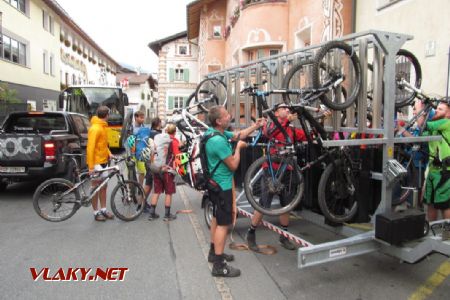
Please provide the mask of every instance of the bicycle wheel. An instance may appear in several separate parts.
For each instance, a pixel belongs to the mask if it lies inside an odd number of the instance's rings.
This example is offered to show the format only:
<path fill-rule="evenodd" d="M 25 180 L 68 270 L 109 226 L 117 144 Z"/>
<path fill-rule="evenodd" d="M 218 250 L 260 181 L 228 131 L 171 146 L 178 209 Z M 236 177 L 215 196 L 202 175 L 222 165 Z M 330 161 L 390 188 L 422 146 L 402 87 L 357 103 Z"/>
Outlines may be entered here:
<path fill-rule="evenodd" d="M 410 52 L 404 49 L 400 49 L 396 55 L 395 70 L 396 81 L 399 81 L 403 79 L 409 83 L 417 88 L 421 88 L 422 74 L 421 67 L 417 58 Z M 404 88 L 400 85 L 396 83 L 395 98 L 395 105 L 397 108 L 402 107 L 409 104 L 416 96 L 415 92 Z"/>
<path fill-rule="evenodd" d="M 312 83 L 309 76 L 314 60 L 306 60 L 300 62 L 292 67 L 287 73 L 283 79 L 282 84 L 282 89 L 297 89 L 312 88 Z M 296 95 L 282 94 L 283 101 L 287 104 L 294 103 L 292 104 L 298 103 L 301 99 L 301 95 Z"/>
<path fill-rule="evenodd" d="M 335 110 L 343 110 L 351 106 L 356 100 L 359 94 L 362 80 L 360 63 L 355 51 L 352 47 L 343 42 L 337 41 L 331 41 L 320 48 L 315 57 L 312 71 L 313 87 L 319 88 L 341 76 L 343 77 L 343 82 L 335 88 L 320 97 L 321 101 L 328 107 Z M 345 88 L 347 93 L 347 98 L 335 96 L 341 94 L 336 91 L 341 87 Z"/>
<path fill-rule="evenodd" d="M 338 159 L 328 165 L 320 178 L 318 190 L 318 202 L 324 216 L 330 221 L 336 223 L 342 223 L 350 221 L 355 215 L 357 211 L 357 205 L 355 191 L 350 167 L 340 159 Z"/>
<path fill-rule="evenodd" d="M 46 181 L 39 185 L 33 196 L 33 205 L 34 209 L 39 216 L 48 221 L 55 222 L 63 221 L 73 216 L 80 206 L 80 197 L 77 189 L 70 191 L 74 186 L 74 184 L 66 179 L 58 178 L 54 178 Z"/>
<path fill-rule="evenodd" d="M 195 100 L 195 94 L 196 94 L 195 92 L 191 94 L 186 101 L 185 106 L 184 108 L 190 113 L 194 115 L 200 114 L 201 113 L 205 113 L 205 111 L 200 105 L 196 105 L 199 103 Z"/>
<path fill-rule="evenodd" d="M 119 182 L 112 192 L 111 197 L 111 208 L 114 214 L 120 219 L 124 221 L 131 221 L 136 219 L 143 212 L 145 205 L 145 193 L 143 188 L 137 181 L 126 180 L 122 183 Z"/>
<path fill-rule="evenodd" d="M 304 180 L 296 165 L 296 161 L 291 157 L 280 157 L 271 155 L 270 158 L 266 156 L 261 157 L 251 164 L 245 175 L 244 182 L 244 187 L 247 198 L 253 208 L 265 215 L 278 216 L 289 212 L 295 208 L 300 202 L 304 189 Z M 273 167 L 278 169 L 273 169 L 274 175 L 273 177 L 269 175 L 269 160 Z"/>
<path fill-rule="evenodd" d="M 213 205 L 212 201 L 208 199 L 205 204 L 204 211 L 204 216 L 205 222 L 208 228 L 212 227 L 211 226 L 211 224 L 213 217 Z"/>
<path fill-rule="evenodd" d="M 194 104 L 198 104 L 199 108 L 206 112 L 208 112 L 210 108 L 216 105 L 222 105 L 226 107 L 227 99 L 227 89 L 226 84 L 222 81 L 218 79 L 214 78 L 206 78 L 198 84 L 196 89 L 194 98 L 195 100 Z"/>

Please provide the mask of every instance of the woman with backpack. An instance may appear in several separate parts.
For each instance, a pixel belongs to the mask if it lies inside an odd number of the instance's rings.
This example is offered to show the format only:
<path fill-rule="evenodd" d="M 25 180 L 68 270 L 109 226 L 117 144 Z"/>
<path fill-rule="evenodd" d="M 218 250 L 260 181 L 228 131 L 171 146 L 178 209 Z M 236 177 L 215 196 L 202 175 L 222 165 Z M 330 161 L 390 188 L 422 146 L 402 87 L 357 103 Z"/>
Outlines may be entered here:
<path fill-rule="evenodd" d="M 156 212 L 156 208 L 160 193 L 165 193 L 165 214 L 163 220 L 166 221 L 171 221 L 176 219 L 176 215 L 170 213 L 172 199 L 172 195 L 176 192 L 175 183 L 175 172 L 173 168 L 174 156 L 180 153 L 178 140 L 175 136 L 176 130 L 176 126 L 173 124 L 168 124 L 166 128 L 166 133 L 162 133 L 155 136 L 154 141 L 156 149 L 156 153 L 152 162 L 153 184 L 154 192 L 151 199 L 151 203 L 149 220 L 153 220 L 159 218 L 159 216 Z"/>

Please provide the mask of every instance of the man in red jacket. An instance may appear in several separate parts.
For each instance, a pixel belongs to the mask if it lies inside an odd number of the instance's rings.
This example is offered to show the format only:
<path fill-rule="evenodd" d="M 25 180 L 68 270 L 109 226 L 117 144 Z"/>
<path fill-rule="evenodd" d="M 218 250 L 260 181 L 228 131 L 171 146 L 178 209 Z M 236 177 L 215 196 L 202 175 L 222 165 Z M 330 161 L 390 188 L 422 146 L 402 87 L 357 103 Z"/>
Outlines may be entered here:
<path fill-rule="evenodd" d="M 306 139 L 304 131 L 296 128 L 290 125 L 290 122 L 296 118 L 296 114 L 291 114 L 289 108 L 286 104 L 282 103 L 277 106 L 275 114 L 279 122 L 289 136 L 292 141 L 305 141 Z M 247 241 L 248 245 L 251 250 L 258 251 L 258 248 L 256 242 L 256 236 L 255 232 L 263 217 L 261 213 L 255 210 L 254 214 L 251 220 L 251 224 L 247 234 Z M 281 144 L 286 141 L 282 132 L 273 123 L 263 126 L 263 133 L 267 138 L 275 140 L 275 146 L 277 141 Z M 296 250 L 295 245 L 286 237 L 280 234 L 279 241 L 283 247 L 289 250 Z M 280 224 L 282 229 L 287 232 L 289 223 L 289 212 L 280 216 Z M 272 199 L 267 192 L 262 191 L 261 202 L 266 207 L 270 207 Z M 276 147 L 272 147 L 272 151 L 276 152 Z M 290 199 L 280 199 L 288 202 Z"/>

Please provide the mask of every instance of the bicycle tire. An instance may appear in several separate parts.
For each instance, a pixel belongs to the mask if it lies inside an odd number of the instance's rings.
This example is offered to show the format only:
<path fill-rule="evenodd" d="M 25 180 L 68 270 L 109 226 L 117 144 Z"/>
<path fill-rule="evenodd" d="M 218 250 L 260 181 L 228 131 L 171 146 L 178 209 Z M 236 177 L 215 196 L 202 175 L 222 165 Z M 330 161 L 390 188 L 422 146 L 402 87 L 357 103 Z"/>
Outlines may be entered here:
<path fill-rule="evenodd" d="M 210 107 L 217 105 L 222 105 L 226 108 L 227 98 L 227 87 L 225 83 L 221 80 L 216 78 L 206 78 L 199 83 L 196 89 L 194 98 L 196 103 L 194 104 L 198 104 L 199 108 L 205 112 L 208 112 Z M 201 103 L 203 98 L 212 98 L 208 103 L 209 104 Z M 220 97 L 222 97 L 224 101 L 220 101 Z"/>
<path fill-rule="evenodd" d="M 308 79 L 307 69 L 305 71 L 305 66 L 314 64 L 314 60 L 309 59 L 300 62 L 294 65 L 286 74 L 283 79 L 282 84 L 282 89 L 300 89 L 305 87 L 299 86 L 303 83 L 307 83 Z M 299 99 L 299 95 L 282 94 L 283 101 L 287 104 L 294 103 L 298 103 L 295 100 Z M 303 78 L 304 75 L 307 78 Z"/>
<path fill-rule="evenodd" d="M 283 158 L 271 155 L 270 160 L 272 163 L 285 164 L 285 166 L 291 166 L 292 170 L 289 172 L 282 172 L 281 176 L 287 175 L 292 177 L 282 177 L 288 179 L 291 183 L 289 187 L 284 187 L 284 183 L 275 187 L 275 188 L 279 190 L 277 193 L 271 193 L 279 198 L 281 193 L 282 193 L 292 199 L 288 204 L 279 208 L 264 207 L 260 204 L 261 194 L 261 184 L 264 183 L 267 187 L 266 182 L 260 182 L 264 177 L 262 176 L 263 164 L 267 163 L 269 157 L 265 156 L 261 157 L 252 163 L 245 174 L 244 181 L 244 187 L 247 199 L 254 209 L 265 215 L 278 216 L 290 212 L 300 203 L 304 190 L 304 180 L 302 175 L 295 164 L 296 162 L 291 158 Z"/>
<path fill-rule="evenodd" d="M 409 51 L 404 49 L 400 49 L 396 56 L 396 65 L 395 63 L 396 71 L 396 80 L 400 78 L 404 79 L 415 86 L 417 88 L 421 88 L 422 76 L 422 72 L 420 64 L 418 60 L 413 53 Z M 412 91 L 407 91 L 398 87 L 396 84 L 395 99 L 395 107 L 398 108 L 408 105 L 416 97 L 417 93 Z M 404 66 L 405 62 L 410 64 L 410 68 L 413 68 L 413 71 L 406 72 L 407 64 L 405 68 Z M 404 60 L 401 58 L 404 57 Z"/>
<path fill-rule="evenodd" d="M 138 182 L 129 180 L 125 180 L 123 183 L 119 182 L 113 190 L 111 194 L 110 203 L 111 201 L 111 209 L 116 216 L 120 219 L 124 221 L 132 221 L 139 217 L 143 211 L 145 207 L 146 196 L 143 188 Z M 141 197 L 141 202 L 139 203 L 138 197 Z M 122 212 L 121 207 L 123 207 L 125 212 Z M 115 196 L 119 193 L 122 193 L 117 197 Z M 128 188 L 125 186 L 129 185 Z M 120 203 L 122 205 L 117 205 Z M 131 190 L 131 193 L 128 191 Z"/>
<path fill-rule="evenodd" d="M 33 206 L 36 213 L 42 218 L 51 222 L 60 222 L 68 219 L 73 216 L 80 207 L 79 203 L 73 201 L 79 201 L 80 197 L 78 192 L 76 189 L 64 197 L 74 196 L 70 203 L 65 203 L 67 208 L 61 210 L 63 201 L 57 201 L 58 194 L 60 194 L 74 187 L 74 184 L 68 180 L 61 178 L 53 178 L 43 182 L 43 183 L 38 186 L 33 196 Z M 62 214 L 53 216 L 49 213 L 45 212 L 43 202 L 51 201 L 50 211 L 57 212 L 65 212 Z"/>
<path fill-rule="evenodd" d="M 326 219 L 335 223 L 342 223 L 350 221 L 354 217 L 357 212 L 357 203 L 355 194 L 351 195 L 342 190 L 342 187 L 346 186 L 347 182 L 337 182 L 337 180 L 341 180 L 348 177 L 343 173 L 336 174 L 336 168 L 341 166 L 343 160 L 337 159 L 332 163 L 328 164 L 321 176 L 319 181 L 318 194 L 318 202 L 321 210 Z M 334 204 L 331 208 L 328 200 L 335 200 L 335 204 L 339 200 L 341 200 L 337 208 Z M 353 199 L 346 198 L 342 199 L 343 196 L 351 197 Z M 335 174 L 335 178 L 331 176 Z M 341 199 L 337 199 L 337 197 L 341 197 Z M 338 168 L 339 171 L 343 169 Z M 340 191 L 336 189 L 341 188 Z M 347 207 L 351 204 L 349 208 Z"/>
<path fill-rule="evenodd" d="M 359 60 L 353 48 L 345 43 L 340 41 L 331 41 L 320 48 L 316 54 L 312 70 L 312 75 L 313 85 L 316 89 L 322 87 L 322 81 L 321 74 L 335 75 L 340 74 L 344 75 L 344 80 L 340 85 L 347 90 L 348 97 L 341 102 L 338 103 L 325 94 L 319 97 L 321 100 L 328 108 L 336 110 L 343 110 L 351 106 L 356 100 L 360 92 L 362 83 L 361 68 Z M 346 67 L 341 65 L 338 70 L 329 65 L 331 64 L 326 64 L 326 72 L 321 72 L 323 69 L 323 60 L 329 52 L 336 49 L 343 51 L 345 55 L 350 58 L 352 69 L 351 74 L 348 74 L 348 69 L 345 74 L 340 70 Z M 349 81 L 352 74 L 353 78 L 352 82 Z"/>
<path fill-rule="evenodd" d="M 213 205 L 212 201 L 208 199 L 205 204 L 204 211 L 204 216 L 205 222 L 208 228 L 209 229 L 210 229 L 212 221 L 213 215 Z"/>

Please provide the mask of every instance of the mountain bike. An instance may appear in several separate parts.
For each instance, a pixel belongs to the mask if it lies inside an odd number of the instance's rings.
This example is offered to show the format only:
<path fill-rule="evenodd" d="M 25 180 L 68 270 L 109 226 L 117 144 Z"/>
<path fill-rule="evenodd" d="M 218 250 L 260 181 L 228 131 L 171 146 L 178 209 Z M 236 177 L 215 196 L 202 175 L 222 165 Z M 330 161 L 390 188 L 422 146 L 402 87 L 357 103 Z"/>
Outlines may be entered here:
<path fill-rule="evenodd" d="M 303 195 L 304 187 L 304 172 L 317 164 L 329 162 L 328 170 L 321 179 L 322 185 L 327 192 L 319 196 L 319 204 L 326 218 L 334 222 L 340 223 L 350 220 L 357 211 L 357 204 L 355 196 L 355 175 L 360 165 L 352 160 L 349 152 L 339 148 L 328 149 L 322 146 L 322 141 L 328 139 L 328 135 L 323 127 L 310 112 L 317 112 L 318 109 L 307 105 L 334 89 L 342 82 L 342 75 L 334 76 L 320 88 L 286 89 L 267 91 L 258 90 L 258 85 L 247 87 L 241 92 L 248 93 L 255 98 L 260 112 L 266 114 L 285 138 L 285 142 L 276 141 L 269 141 L 266 145 L 265 155 L 254 162 L 247 171 L 244 178 L 244 188 L 248 200 L 254 208 L 263 214 L 275 216 L 289 212 L 299 204 Z M 269 109 L 266 98 L 270 94 L 293 95 L 301 96 L 299 103 L 287 103 L 292 112 L 297 113 L 300 124 L 305 133 L 307 144 L 297 143 L 291 139 L 274 114 L 276 107 Z M 308 161 L 298 159 L 297 152 L 304 152 L 305 147 L 313 147 L 314 143 L 320 146 L 322 154 L 314 160 Z M 268 197 L 271 203 L 263 199 Z"/>
<path fill-rule="evenodd" d="M 321 93 L 319 97 L 323 104 L 331 109 L 338 110 L 343 110 L 351 106 L 358 97 L 362 83 L 361 65 L 354 49 L 349 45 L 343 42 L 337 41 L 330 41 L 320 48 L 313 59 L 302 61 L 292 67 L 285 76 L 282 83 L 283 89 L 303 89 L 320 88 L 326 85 L 329 81 L 335 82 L 337 77 L 341 80 L 333 89 L 329 89 L 326 93 Z M 288 104 L 297 102 L 303 100 L 303 94 L 286 93 L 281 95 L 284 102 Z M 308 69 L 309 65 L 311 68 L 312 80 L 310 80 Z"/>
<path fill-rule="evenodd" d="M 187 99 L 185 108 L 190 108 L 191 111 L 194 107 L 198 107 L 201 112 L 208 112 L 211 107 L 217 105 L 222 105 L 226 108 L 228 96 L 227 85 L 221 80 L 217 78 L 206 78 L 200 82 L 197 86 L 196 91 Z"/>
<path fill-rule="evenodd" d="M 120 219 L 126 221 L 131 221 L 137 218 L 142 212 L 144 208 L 145 193 L 141 185 L 135 181 L 125 180 L 122 174 L 118 164 L 127 158 L 116 158 L 111 160 L 116 164 L 113 166 L 104 168 L 100 171 L 96 171 L 96 175 L 100 175 L 106 172 L 108 173 L 106 177 L 98 179 L 100 183 L 92 190 L 86 193 L 86 189 L 90 189 L 90 184 L 91 178 L 88 171 L 80 171 L 78 166 L 74 169 L 76 181 L 75 183 L 62 178 L 54 178 L 44 181 L 36 190 L 33 196 L 33 205 L 34 209 L 39 216 L 48 221 L 54 222 L 58 222 L 66 220 L 73 216 L 81 206 L 90 207 L 93 198 L 114 176 L 118 181 L 111 194 L 110 200 L 113 213 Z M 79 154 L 62 154 L 76 162 L 75 157 Z"/>
<path fill-rule="evenodd" d="M 419 144 L 397 144 L 395 147 L 396 158 L 408 171 L 408 176 L 401 180 L 394 188 L 392 204 L 394 206 L 404 203 L 408 200 L 410 203 L 412 200 L 412 195 L 414 188 L 420 190 L 423 184 L 424 175 L 423 173 L 425 166 L 423 166 L 423 170 L 416 170 L 416 166 L 414 164 L 414 160 L 419 155 L 429 157 L 428 149 L 423 149 L 427 144 L 421 143 Z M 425 94 L 423 91 L 401 77 L 396 77 L 398 89 L 404 90 L 408 94 L 413 95 L 418 99 L 423 102 L 425 106 L 403 126 L 405 128 L 401 131 L 396 132 L 396 137 L 402 136 L 403 132 L 409 130 L 419 119 L 423 119 L 422 124 L 419 123 L 417 135 L 421 135 L 432 110 L 437 107 L 438 99 Z M 414 98 L 410 98 L 407 103 L 407 105 L 414 105 Z"/>

